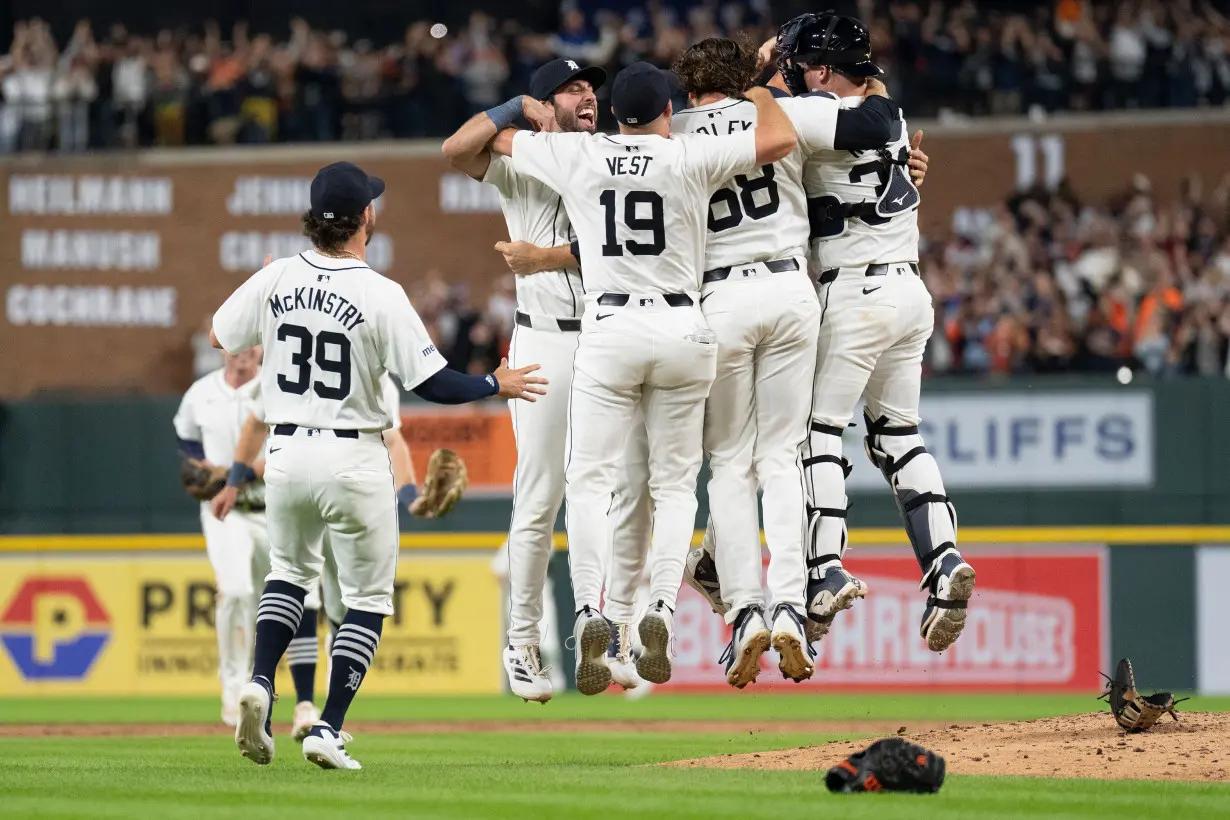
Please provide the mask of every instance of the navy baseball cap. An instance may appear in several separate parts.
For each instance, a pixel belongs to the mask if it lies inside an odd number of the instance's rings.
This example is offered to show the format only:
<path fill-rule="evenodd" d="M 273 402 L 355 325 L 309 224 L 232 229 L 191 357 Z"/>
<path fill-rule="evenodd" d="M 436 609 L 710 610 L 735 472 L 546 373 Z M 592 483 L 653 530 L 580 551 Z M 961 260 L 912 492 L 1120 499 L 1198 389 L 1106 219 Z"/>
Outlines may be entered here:
<path fill-rule="evenodd" d="M 360 216 L 369 204 L 385 192 L 385 183 L 381 179 L 369 176 L 354 164 L 347 162 L 337 162 L 320 169 L 310 185 L 310 205 L 312 215 L 320 219 L 330 220 L 336 218 Z"/>
<path fill-rule="evenodd" d="M 603 68 L 596 66 L 583 67 L 572 59 L 559 58 L 548 62 L 535 71 L 530 82 L 530 96 L 541 101 L 546 101 L 563 86 L 576 79 L 587 80 L 595 91 L 604 84 L 608 76 Z"/>
<path fill-rule="evenodd" d="M 630 65 L 619 72 L 614 80 L 611 93 L 613 113 L 619 122 L 626 125 L 641 126 L 648 124 L 662 115 L 671 99 L 678 82 L 673 73 L 658 68 L 647 62 L 638 62 Z"/>

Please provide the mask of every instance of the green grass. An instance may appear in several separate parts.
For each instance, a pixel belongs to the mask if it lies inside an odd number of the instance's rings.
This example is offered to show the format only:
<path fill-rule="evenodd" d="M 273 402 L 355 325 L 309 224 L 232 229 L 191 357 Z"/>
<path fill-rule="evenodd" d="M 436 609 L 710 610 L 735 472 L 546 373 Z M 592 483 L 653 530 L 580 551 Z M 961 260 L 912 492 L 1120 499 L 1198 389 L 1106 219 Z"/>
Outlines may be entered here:
<path fill-rule="evenodd" d="M 969 720 L 1006 721 L 1097 711 L 1106 707 L 1090 695 L 1047 695 L 1025 694 L 999 695 L 961 694 L 947 696 L 886 694 L 882 695 L 829 694 L 821 692 L 794 694 L 767 694 L 748 691 L 735 695 L 697 695 L 656 693 L 637 702 L 618 695 L 588 698 L 574 694 L 558 696 L 548 705 L 528 704 L 510 696 L 400 697 L 360 697 L 351 712 L 352 719 L 427 721 L 558 721 L 683 720 L 814 721 L 864 719 L 885 720 Z M 137 721 L 147 723 L 197 723 L 217 721 L 218 701 L 213 697 L 156 698 L 61 698 L 0 700 L 0 723 L 100 723 Z M 1230 711 L 1230 697 L 1196 697 L 1181 708 L 1190 711 Z M 277 714 L 290 717 L 283 701 Z"/>
<path fill-rule="evenodd" d="M 742 694 L 727 696 L 653 696 L 633 703 L 619 697 L 564 697 L 543 708 L 507 698 L 361 698 L 354 712 L 355 719 L 480 720 L 523 719 L 557 720 L 688 719 L 777 721 L 781 731 L 692 733 L 611 732 L 465 733 L 359 736 L 349 748 L 365 767 L 361 772 L 322 772 L 301 759 L 295 744 L 281 734 L 274 764 L 260 768 L 240 758 L 226 734 L 178 738 L 0 738 L 0 815 L 5 817 L 246 818 L 361 820 L 384 817 L 445 818 L 600 818 L 608 820 L 666 816 L 669 820 L 739 818 L 899 817 L 914 820 L 1014 818 L 1131 818 L 1181 815 L 1186 820 L 1230 816 L 1230 784 L 1133 781 L 1125 782 L 951 776 L 938 796 L 875 795 L 836 797 L 826 792 L 820 772 L 669 769 L 646 765 L 676 759 L 800 746 L 832 738 L 791 732 L 789 721 L 835 718 L 995 720 L 1090 710 L 1099 705 L 1089 697 L 768 695 Z M 0 722 L 62 720 L 166 722 L 215 720 L 213 699 L 0 701 Z M 1204 699 L 1195 709 L 1229 709 L 1230 700 Z"/>

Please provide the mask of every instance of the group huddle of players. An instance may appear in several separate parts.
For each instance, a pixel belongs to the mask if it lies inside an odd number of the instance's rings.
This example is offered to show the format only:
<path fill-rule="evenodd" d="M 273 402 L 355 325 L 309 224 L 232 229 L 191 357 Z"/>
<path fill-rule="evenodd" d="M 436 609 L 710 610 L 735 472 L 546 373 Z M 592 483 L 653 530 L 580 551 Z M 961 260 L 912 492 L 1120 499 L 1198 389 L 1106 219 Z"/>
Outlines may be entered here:
<path fill-rule="evenodd" d="M 862 399 L 865 453 L 893 490 L 928 593 L 919 632 L 932 651 L 944 651 L 960 636 L 976 573 L 956 550 L 956 515 L 917 427 L 922 358 L 934 321 L 931 299 L 919 275 L 917 212 L 926 159 L 878 77 L 866 28 L 856 19 L 825 13 L 796 17 L 760 48 L 716 37 L 690 47 L 667 73 L 641 62 L 619 72 L 609 94 L 620 134 L 596 134 L 597 89 L 607 81 L 604 70 L 558 59 L 536 72 L 529 93 L 474 117 L 443 144 L 454 166 L 499 188 L 511 240 L 496 245 L 517 277 L 518 307 L 510 358 L 513 366 L 538 362 L 552 387 L 533 406 L 511 401 L 518 454 L 508 552 L 511 612 L 504 664 L 513 693 L 543 702 L 553 693 L 539 650 L 543 591 L 555 517 L 565 497 L 572 585 L 578 615 L 574 631 L 578 688 L 585 694 L 670 680 L 674 607 L 681 580 L 696 588 L 733 629 L 724 661 L 728 683 L 740 689 L 757 678 L 761 654 L 774 647 L 783 676 L 800 682 L 814 674 L 815 643 L 868 588 L 841 565 L 847 539 L 843 435 Z M 708 455 L 710 517 L 703 546 L 687 553 L 696 509 L 695 477 Z M 763 589 L 757 490 L 762 494 L 768 589 Z M 673 112 L 669 98 L 681 89 L 691 107 Z"/>

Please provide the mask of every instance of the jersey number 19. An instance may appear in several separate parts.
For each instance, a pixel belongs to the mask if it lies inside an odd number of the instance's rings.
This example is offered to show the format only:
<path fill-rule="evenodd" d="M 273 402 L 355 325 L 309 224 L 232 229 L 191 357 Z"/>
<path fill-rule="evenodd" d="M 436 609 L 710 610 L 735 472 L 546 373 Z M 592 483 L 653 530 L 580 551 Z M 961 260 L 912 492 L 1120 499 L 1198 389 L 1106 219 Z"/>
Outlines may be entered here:
<path fill-rule="evenodd" d="M 632 231 L 651 234 L 648 242 L 632 239 L 620 242 L 617 235 L 617 191 L 610 189 L 601 191 L 600 201 L 605 213 L 605 242 L 602 246 L 602 256 L 623 256 L 625 248 L 629 254 L 636 256 L 659 256 L 665 248 L 664 203 L 661 195 L 654 191 L 633 190 L 623 196 L 623 224 Z M 643 209 L 638 216 L 638 206 L 648 206 L 649 214 L 645 215 Z"/>

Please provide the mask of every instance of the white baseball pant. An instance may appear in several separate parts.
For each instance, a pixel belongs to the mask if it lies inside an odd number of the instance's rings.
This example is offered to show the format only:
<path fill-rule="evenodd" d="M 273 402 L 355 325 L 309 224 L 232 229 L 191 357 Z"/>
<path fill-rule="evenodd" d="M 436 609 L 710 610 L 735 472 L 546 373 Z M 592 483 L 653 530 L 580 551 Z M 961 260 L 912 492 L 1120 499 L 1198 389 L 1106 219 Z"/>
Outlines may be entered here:
<path fill-rule="evenodd" d="M 764 531 L 769 553 L 767 580 L 772 605 L 787 604 L 802 612 L 805 607 L 804 523 L 806 516 L 801 454 L 812 400 L 809 388 L 815 369 L 820 305 L 807 274 L 807 262 L 800 257 L 797 270 L 773 274 L 762 262 L 732 266 L 728 278 L 705 285 L 703 311 L 719 342 L 717 376 L 706 404 L 704 444 L 712 473 L 708 485 L 710 517 L 705 541 L 711 541 L 725 600 L 732 605 L 725 618 L 731 624 L 747 606 L 765 606 L 757 509 L 757 489 L 763 492 Z"/>
<path fill-rule="evenodd" d="M 568 426 L 569 398 L 579 332 L 560 330 L 556 318 L 527 315 L 531 326 L 516 325 L 509 351 L 510 367 L 541 364 L 540 374 L 549 381 L 548 392 L 534 403 L 512 400 L 509 404 L 518 455 L 514 476 L 513 509 L 508 540 L 509 615 L 508 644 L 514 647 L 544 644 L 540 626 L 544 618 L 544 600 L 548 566 L 553 546 L 554 525 L 565 495 L 564 469 Z M 648 538 L 649 505 L 646 484 L 621 482 L 620 503 L 613 509 L 614 531 L 626 538 Z"/>
<path fill-rule="evenodd" d="M 332 431 L 299 427 L 293 435 L 271 435 L 267 449 L 265 480 L 271 563 L 270 580 L 282 580 L 312 591 L 318 586 L 323 566 L 322 539 L 326 530 L 337 565 L 337 578 L 344 608 L 388 616 L 393 613 L 392 594 L 399 548 L 398 513 L 394 498 L 394 482 L 387 449 L 379 432 L 360 432 L 357 438 L 340 438 Z"/>
<path fill-rule="evenodd" d="M 841 556 L 847 544 L 844 511 L 848 505 L 843 469 L 837 461 L 842 458 L 841 436 L 862 396 L 872 420 L 883 419 L 890 428 L 914 428 L 920 423 L 919 410 L 923 355 L 935 323 L 931 296 L 912 265 L 904 263 L 875 266 L 886 270 L 882 275 L 866 276 L 866 268 L 839 269 L 829 283 L 821 276 L 820 295 L 823 308 L 811 429 L 806 450 L 808 491 L 813 508 L 838 512 L 813 519 L 809 560 L 813 570 L 828 556 Z M 909 450 L 922 445 L 922 438 L 915 433 L 909 436 L 893 435 L 878 438 L 890 455 L 909 463 L 895 478 L 901 488 L 944 496 L 944 488 L 934 459 L 924 450 L 906 459 Z M 956 543 L 955 524 L 946 506 L 929 517 L 931 544 Z"/>
<path fill-rule="evenodd" d="M 653 502 L 651 598 L 674 608 L 694 525 L 696 509 L 695 484 L 702 457 L 704 402 L 716 374 L 717 346 L 692 295 L 690 306 L 670 307 L 662 294 L 632 294 L 620 305 L 599 302 L 596 294 L 586 296 L 586 310 L 576 358 L 570 400 L 566 494 L 570 566 L 577 608 L 599 610 L 604 577 L 604 555 L 611 546 L 609 513 L 627 451 L 627 438 L 640 410 L 644 415 L 648 445 L 648 489 Z"/>

